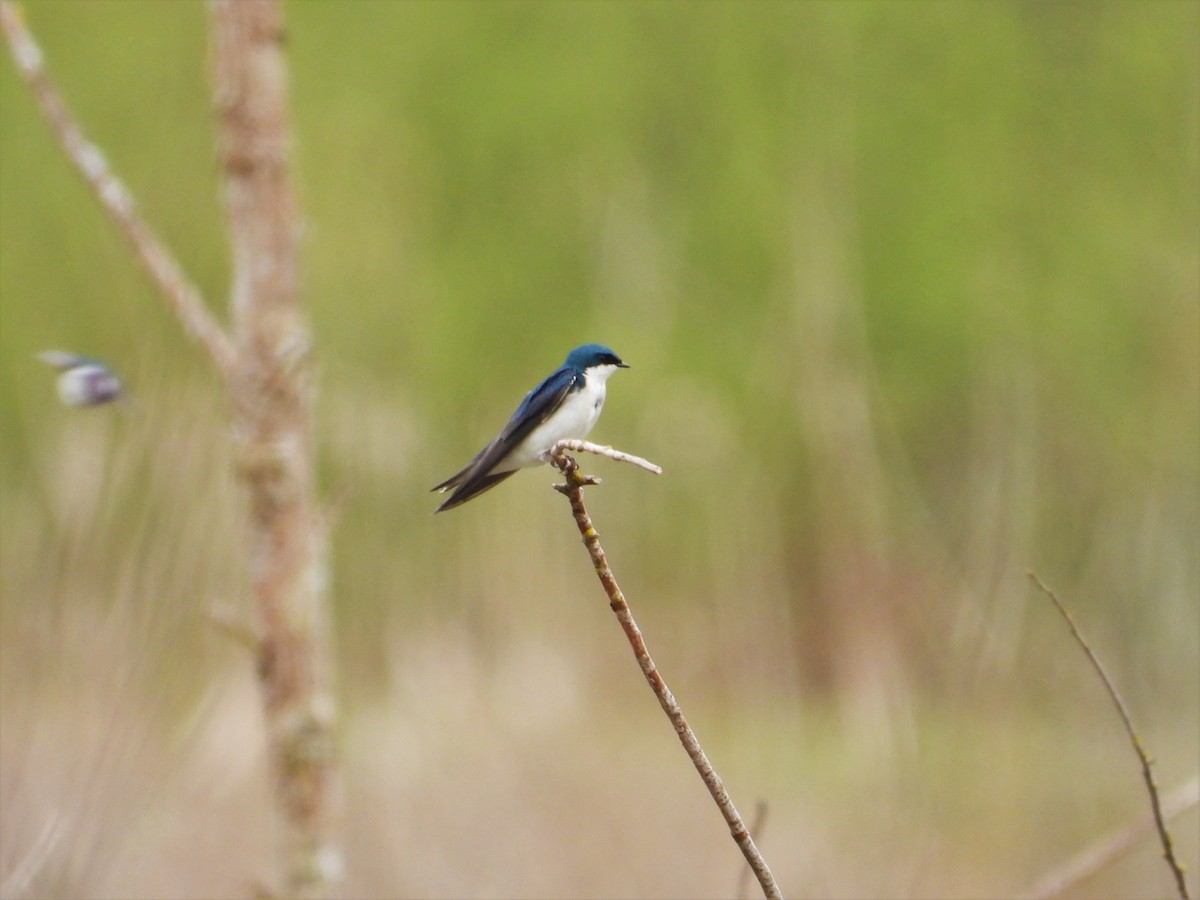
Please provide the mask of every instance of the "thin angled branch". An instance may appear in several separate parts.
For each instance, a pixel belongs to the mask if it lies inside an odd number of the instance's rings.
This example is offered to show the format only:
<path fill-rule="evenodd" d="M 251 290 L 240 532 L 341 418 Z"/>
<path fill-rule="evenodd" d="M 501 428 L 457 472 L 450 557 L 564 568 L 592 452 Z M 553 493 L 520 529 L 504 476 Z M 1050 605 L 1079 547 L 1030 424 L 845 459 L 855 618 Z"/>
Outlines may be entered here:
<path fill-rule="evenodd" d="M 1019 896 L 1029 900 L 1050 900 L 1067 892 L 1128 851 L 1137 840 L 1156 827 L 1152 814 L 1147 814 L 1138 820 L 1096 840 L 1067 860 L 1039 878 Z M 1164 819 L 1169 820 L 1200 804 L 1200 776 L 1196 776 L 1167 793 L 1163 799 L 1162 810 Z"/>
<path fill-rule="evenodd" d="M 1090 663 L 1102 682 L 1121 719 L 1125 730 L 1140 761 L 1143 778 L 1149 795 L 1154 821 L 1163 849 L 1163 856 L 1172 871 L 1181 900 L 1188 900 L 1188 891 L 1183 869 L 1176 857 L 1171 836 L 1167 828 L 1150 755 L 1143 747 L 1123 699 L 1100 661 L 1080 632 L 1068 610 L 1052 590 L 1033 572 L 1028 572 L 1028 576 L 1039 590 L 1047 596 L 1067 624 L 1075 640 L 1084 651 Z"/>
<path fill-rule="evenodd" d="M 122 181 L 114 175 L 102 151 L 88 140 L 51 80 L 44 64 L 43 52 L 24 23 L 21 10 L 7 0 L 0 0 L 0 23 L 19 74 L 26 81 L 37 104 L 70 161 L 81 175 L 101 206 L 125 235 L 135 252 L 187 333 L 202 344 L 223 376 L 228 380 L 232 375 L 235 364 L 235 351 L 228 336 L 210 312 L 199 290 L 190 282 L 173 256 L 138 213 L 132 196 Z"/>
<path fill-rule="evenodd" d="M 574 442 L 566 441 L 555 445 L 549 452 L 550 461 L 566 477 L 566 484 L 555 486 L 569 500 L 576 523 L 600 581 L 610 601 L 610 605 L 624 631 L 645 678 L 672 724 L 682 744 L 721 812 L 735 840 L 758 880 L 766 898 L 782 898 L 781 893 L 770 870 L 732 801 L 722 781 L 708 759 L 676 700 L 651 657 L 628 604 L 609 565 L 583 500 L 583 486 L 597 483 L 595 479 L 582 473 L 576 460 L 565 452 Z M 599 450 L 610 458 L 631 462 L 654 471 L 657 467 L 618 451 Z"/>

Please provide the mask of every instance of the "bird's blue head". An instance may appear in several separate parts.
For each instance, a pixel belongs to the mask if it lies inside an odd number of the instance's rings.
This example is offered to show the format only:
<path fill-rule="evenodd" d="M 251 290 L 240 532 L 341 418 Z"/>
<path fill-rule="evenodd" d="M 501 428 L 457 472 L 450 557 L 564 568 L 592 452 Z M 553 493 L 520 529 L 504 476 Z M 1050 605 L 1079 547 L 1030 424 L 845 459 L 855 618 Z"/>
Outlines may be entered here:
<path fill-rule="evenodd" d="M 618 368 L 629 368 L 610 348 L 603 345 L 595 344 L 586 344 L 572 350 L 566 358 L 564 366 L 583 371 L 599 366 L 612 366 Z"/>

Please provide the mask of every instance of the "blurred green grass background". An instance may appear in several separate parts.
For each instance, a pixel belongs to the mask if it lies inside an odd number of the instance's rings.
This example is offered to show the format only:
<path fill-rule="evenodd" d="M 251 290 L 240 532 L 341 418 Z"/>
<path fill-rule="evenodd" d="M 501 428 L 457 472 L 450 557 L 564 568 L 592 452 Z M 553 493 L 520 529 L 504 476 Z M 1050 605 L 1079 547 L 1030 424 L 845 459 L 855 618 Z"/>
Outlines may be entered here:
<path fill-rule="evenodd" d="M 588 460 L 605 483 L 587 495 L 606 548 L 663 671 L 743 812 L 770 802 L 762 847 L 786 893 L 811 897 L 1008 895 L 1098 835 L 1146 813 L 1135 760 L 1083 656 L 1024 575 L 1032 567 L 1062 594 L 1127 698 L 1167 788 L 1196 773 L 1200 739 L 1200 6 L 1163 3 L 289 3 L 296 171 L 305 218 L 304 285 L 320 362 L 319 438 L 324 496 L 339 497 L 333 570 L 344 725 L 348 896 L 730 896 L 741 859 L 636 672 L 548 470 L 525 473 L 468 507 L 434 519 L 428 488 L 462 465 L 572 345 L 607 342 L 634 367 L 614 378 L 596 439 L 660 462 L 663 477 Z M 249 656 L 205 621 L 214 603 L 250 619 L 224 405 L 217 383 L 67 165 L 6 58 L 0 69 L 0 880 L 43 844 L 49 855 L 21 896 L 245 896 L 268 872 L 259 728 Z M 228 272 L 206 70 L 205 11 L 200 3 L 35 1 L 24 8 L 69 103 L 222 316 Z M 132 409 L 62 410 L 36 351 L 85 351 L 113 362 L 136 396 Z M 1153 840 L 1078 887 L 1076 896 L 1163 896 L 1172 886 Z M 1200 869 L 1196 810 L 1175 823 L 1182 859 Z"/>

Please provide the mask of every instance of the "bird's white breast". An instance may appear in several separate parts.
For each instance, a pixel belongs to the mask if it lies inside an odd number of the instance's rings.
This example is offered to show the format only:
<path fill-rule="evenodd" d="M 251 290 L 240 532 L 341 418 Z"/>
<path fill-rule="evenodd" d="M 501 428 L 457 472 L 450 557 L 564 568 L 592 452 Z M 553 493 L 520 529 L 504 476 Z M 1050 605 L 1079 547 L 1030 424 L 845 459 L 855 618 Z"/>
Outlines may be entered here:
<path fill-rule="evenodd" d="M 597 421 L 605 400 L 607 379 L 617 369 L 614 365 L 595 366 L 587 371 L 583 386 L 566 397 L 560 407 L 540 425 L 510 454 L 508 462 L 514 468 L 522 468 L 542 462 L 541 455 L 560 440 L 582 439 L 590 433 Z"/>

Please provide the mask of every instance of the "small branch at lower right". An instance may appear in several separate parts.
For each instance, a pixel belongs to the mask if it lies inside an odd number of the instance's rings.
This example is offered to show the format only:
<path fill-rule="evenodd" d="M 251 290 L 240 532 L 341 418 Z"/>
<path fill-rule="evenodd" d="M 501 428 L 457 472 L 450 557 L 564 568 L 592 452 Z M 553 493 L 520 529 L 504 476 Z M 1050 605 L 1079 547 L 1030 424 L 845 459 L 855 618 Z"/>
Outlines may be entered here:
<path fill-rule="evenodd" d="M 1167 826 L 1159 791 L 1152 767 L 1152 758 L 1146 750 L 1134 726 L 1126 704 L 1107 671 L 1078 628 L 1073 618 L 1057 595 L 1031 570 L 1028 575 L 1033 584 L 1048 598 L 1067 625 L 1076 643 L 1080 646 L 1103 685 L 1118 714 L 1126 733 L 1139 760 L 1149 799 L 1153 821 L 1163 848 L 1163 856 L 1173 875 L 1180 900 L 1190 900 L 1183 867 L 1176 856 L 1171 836 Z"/>

